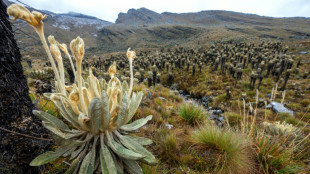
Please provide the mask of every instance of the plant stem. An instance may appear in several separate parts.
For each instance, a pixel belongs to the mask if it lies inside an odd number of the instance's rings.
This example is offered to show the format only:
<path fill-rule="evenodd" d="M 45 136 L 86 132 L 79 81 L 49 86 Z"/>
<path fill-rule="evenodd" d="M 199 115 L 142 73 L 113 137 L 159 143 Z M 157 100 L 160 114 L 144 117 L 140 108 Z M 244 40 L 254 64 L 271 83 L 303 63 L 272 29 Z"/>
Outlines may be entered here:
<path fill-rule="evenodd" d="M 58 71 L 54 60 L 48 47 L 44 34 L 43 30 L 43 26 L 39 28 L 36 28 L 34 27 L 35 30 L 38 34 L 40 38 L 44 48 L 48 56 L 50 62 L 54 71 L 55 77 L 57 82 L 59 82 L 58 85 L 59 83 L 59 88 L 61 91 L 59 92 L 62 92 L 65 96 L 65 89 L 60 80 L 59 72 Z"/>
<path fill-rule="evenodd" d="M 132 96 L 131 95 L 132 90 L 133 86 L 133 70 L 132 63 L 132 59 L 129 59 L 130 69 L 130 86 L 128 94 L 128 97 Z"/>
<path fill-rule="evenodd" d="M 88 115 L 88 112 L 87 112 L 85 104 L 84 99 L 82 88 L 82 83 L 81 68 L 82 68 L 81 63 L 83 63 L 79 60 L 78 59 L 76 63 L 77 67 L 77 76 L 78 86 L 79 94 L 82 110 L 85 115 Z"/>
<path fill-rule="evenodd" d="M 74 75 L 74 79 L 75 77 L 74 82 L 76 79 L 76 73 L 74 65 L 71 57 L 69 53 L 67 51 L 66 54 L 68 57 L 72 68 Z"/>

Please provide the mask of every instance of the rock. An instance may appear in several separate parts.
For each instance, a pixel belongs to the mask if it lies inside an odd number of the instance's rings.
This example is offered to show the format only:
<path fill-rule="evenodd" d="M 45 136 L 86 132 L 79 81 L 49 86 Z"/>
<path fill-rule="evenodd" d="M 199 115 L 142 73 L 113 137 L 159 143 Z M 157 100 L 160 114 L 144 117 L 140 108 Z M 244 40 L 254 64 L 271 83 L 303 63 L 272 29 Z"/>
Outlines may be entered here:
<path fill-rule="evenodd" d="M 307 54 L 307 51 L 300 51 L 299 54 L 303 54 L 301 55 Z"/>
<path fill-rule="evenodd" d="M 201 101 L 208 102 L 209 99 L 205 96 L 201 99 L 203 100 Z"/>
<path fill-rule="evenodd" d="M 179 95 L 179 92 L 176 90 L 171 90 L 170 93 L 174 95 Z"/>
<path fill-rule="evenodd" d="M 202 102 L 202 104 L 204 107 L 208 107 L 208 102 Z"/>
<path fill-rule="evenodd" d="M 224 112 L 220 109 L 216 110 L 212 113 L 219 115 L 223 113 Z"/>
<path fill-rule="evenodd" d="M 218 120 L 222 123 L 224 122 L 224 120 L 222 116 L 221 116 L 217 118 L 219 119 Z"/>
<path fill-rule="evenodd" d="M 212 114 L 210 117 L 210 120 L 213 120 L 217 118 L 217 115 Z"/>
<path fill-rule="evenodd" d="M 175 90 L 179 89 L 178 88 L 178 84 L 175 83 L 171 85 L 173 86 L 170 87 L 170 89 Z"/>
<path fill-rule="evenodd" d="M 265 104 L 265 100 L 261 98 L 259 98 L 258 103 L 258 107 L 263 107 Z"/>
<path fill-rule="evenodd" d="M 157 97 L 163 101 L 167 100 L 163 97 Z"/>
<path fill-rule="evenodd" d="M 272 109 L 272 105 L 271 104 L 267 104 L 269 105 L 266 105 L 266 109 Z"/>
<path fill-rule="evenodd" d="M 170 131 L 173 127 L 173 125 L 169 124 L 165 124 L 165 125 Z"/>
<path fill-rule="evenodd" d="M 148 91 L 148 98 L 151 99 L 152 99 L 152 92 Z"/>
<path fill-rule="evenodd" d="M 272 109 L 274 112 L 281 113 L 287 113 L 291 115 L 292 116 L 294 116 L 294 112 L 291 110 L 287 108 L 282 104 L 274 101 L 273 100 L 270 104 L 272 105 Z"/>

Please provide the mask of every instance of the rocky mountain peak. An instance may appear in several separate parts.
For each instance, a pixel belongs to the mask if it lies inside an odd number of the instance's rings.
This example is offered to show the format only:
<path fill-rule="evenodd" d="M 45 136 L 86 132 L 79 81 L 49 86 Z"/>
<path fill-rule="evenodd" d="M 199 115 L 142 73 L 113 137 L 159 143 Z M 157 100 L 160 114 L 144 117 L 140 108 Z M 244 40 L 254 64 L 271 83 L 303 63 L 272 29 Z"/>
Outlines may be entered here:
<path fill-rule="evenodd" d="M 127 13 L 119 13 L 118 17 L 115 23 L 118 24 L 122 24 L 131 25 L 135 26 L 143 24 L 143 25 L 148 24 L 157 24 L 162 21 L 162 15 L 151 10 L 144 8 L 140 8 L 138 9 L 129 9 Z"/>

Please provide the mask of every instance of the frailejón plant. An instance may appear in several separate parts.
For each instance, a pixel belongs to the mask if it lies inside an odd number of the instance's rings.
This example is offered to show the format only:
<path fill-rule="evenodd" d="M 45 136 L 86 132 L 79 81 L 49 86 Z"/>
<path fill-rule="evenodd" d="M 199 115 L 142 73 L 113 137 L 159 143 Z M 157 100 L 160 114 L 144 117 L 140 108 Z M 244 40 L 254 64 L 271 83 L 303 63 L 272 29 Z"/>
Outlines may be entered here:
<path fill-rule="evenodd" d="M 47 37 L 51 47 L 48 47 L 44 36 L 42 20 L 47 17 L 38 12 L 30 12 L 22 6 L 17 4 L 14 4 L 7 8 L 8 14 L 16 19 L 22 19 L 32 26 L 39 35 L 50 61 L 55 74 L 55 80 L 56 92 L 44 94 L 55 104 L 65 121 L 65 122 L 45 112 L 34 110 L 33 113 L 42 120 L 43 125 L 49 130 L 55 134 L 57 139 L 60 139 L 61 145 L 54 151 L 49 151 L 42 154 L 35 158 L 30 164 L 32 166 L 37 166 L 45 164 L 54 160 L 60 157 L 67 157 L 72 161 L 70 166 L 66 173 L 73 173 L 90 174 L 99 172 L 112 174 L 121 173 L 142 173 L 142 170 L 138 163 L 138 161 L 152 165 L 156 163 L 155 157 L 143 146 L 151 144 L 152 140 L 142 137 L 132 136 L 131 133 L 146 124 L 152 117 L 151 115 L 145 118 L 130 122 L 137 110 L 144 94 L 141 91 L 137 93 L 132 92 L 133 84 L 133 71 L 132 62 L 136 55 L 134 51 L 127 50 L 127 55 L 130 67 L 130 85 L 125 81 L 121 82 L 115 75 L 116 71 L 116 64 L 111 65 L 108 71 L 111 78 L 107 83 L 104 79 L 99 80 L 93 75 L 90 68 L 89 75 L 85 81 L 82 77 L 82 62 L 84 55 L 84 41 L 79 37 L 71 41 L 70 46 L 71 51 L 76 61 L 75 83 L 70 86 L 65 85 L 64 69 L 60 49 L 71 59 L 68 52 L 65 44 L 60 44 L 51 36 Z M 57 65 L 54 61 L 55 58 Z"/>

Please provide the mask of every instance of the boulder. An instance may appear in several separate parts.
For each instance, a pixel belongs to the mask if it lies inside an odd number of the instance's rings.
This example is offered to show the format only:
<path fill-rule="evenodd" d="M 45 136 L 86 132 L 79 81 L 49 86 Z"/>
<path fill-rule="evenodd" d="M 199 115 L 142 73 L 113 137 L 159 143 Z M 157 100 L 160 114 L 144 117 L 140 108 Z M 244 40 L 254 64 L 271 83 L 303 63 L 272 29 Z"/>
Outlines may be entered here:
<path fill-rule="evenodd" d="M 282 104 L 274 101 L 273 101 L 269 104 L 271 104 L 271 107 L 274 112 L 279 113 L 287 113 L 291 115 L 292 116 L 294 116 L 294 112 L 291 110 L 287 108 Z"/>

